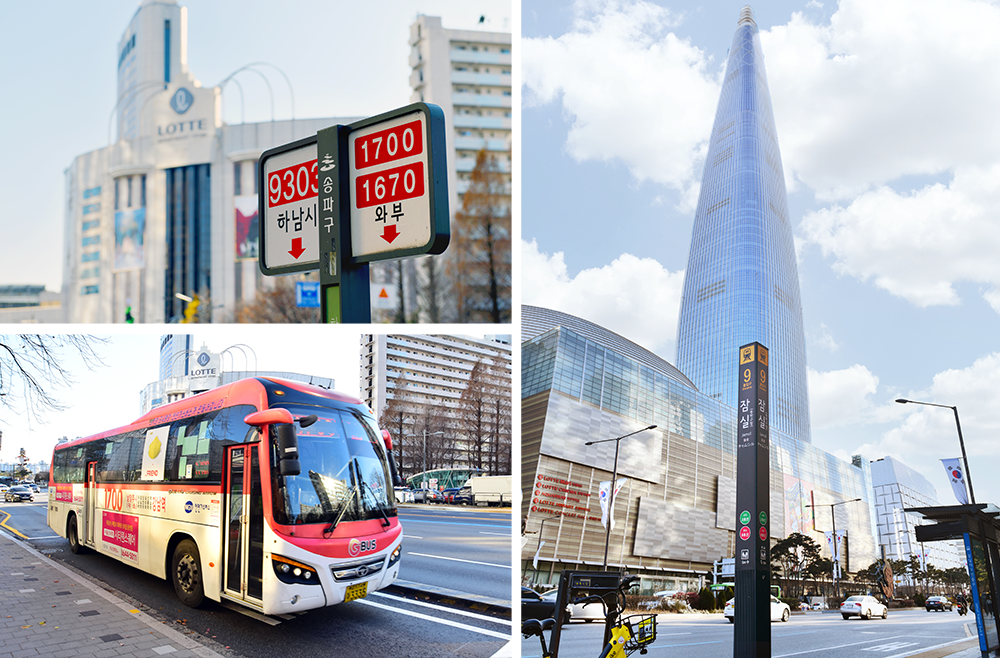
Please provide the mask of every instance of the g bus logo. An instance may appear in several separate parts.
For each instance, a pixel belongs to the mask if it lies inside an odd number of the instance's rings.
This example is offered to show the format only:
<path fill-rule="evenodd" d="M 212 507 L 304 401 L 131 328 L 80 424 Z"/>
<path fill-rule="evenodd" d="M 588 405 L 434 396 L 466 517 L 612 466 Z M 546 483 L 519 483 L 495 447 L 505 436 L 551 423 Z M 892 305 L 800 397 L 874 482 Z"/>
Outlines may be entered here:
<path fill-rule="evenodd" d="M 357 557 L 361 552 L 374 551 L 377 547 L 377 541 L 374 539 L 366 541 L 361 541 L 355 538 L 350 540 L 348 547 L 348 552 L 351 557 Z"/>

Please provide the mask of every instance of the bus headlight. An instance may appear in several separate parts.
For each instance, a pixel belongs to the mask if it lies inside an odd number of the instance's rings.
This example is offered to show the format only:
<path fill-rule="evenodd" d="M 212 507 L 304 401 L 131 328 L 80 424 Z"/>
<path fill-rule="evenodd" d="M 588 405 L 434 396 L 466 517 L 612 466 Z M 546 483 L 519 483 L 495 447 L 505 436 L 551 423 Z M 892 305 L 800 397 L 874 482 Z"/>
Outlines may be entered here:
<path fill-rule="evenodd" d="M 401 551 L 402 545 L 400 544 L 393 552 L 390 557 L 388 563 L 387 568 L 391 567 L 399 561 L 401 556 Z"/>
<path fill-rule="evenodd" d="M 289 584 L 319 584 L 318 574 L 315 569 L 305 564 L 284 557 L 273 553 L 271 557 L 272 564 L 275 574 L 280 581 Z"/>

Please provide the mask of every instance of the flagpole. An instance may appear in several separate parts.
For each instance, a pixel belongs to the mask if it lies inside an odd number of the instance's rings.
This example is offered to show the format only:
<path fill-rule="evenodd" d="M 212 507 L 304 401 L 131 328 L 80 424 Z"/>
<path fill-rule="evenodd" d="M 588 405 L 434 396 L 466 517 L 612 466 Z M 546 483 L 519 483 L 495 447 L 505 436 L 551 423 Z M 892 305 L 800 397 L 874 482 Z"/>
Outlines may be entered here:
<path fill-rule="evenodd" d="M 614 440 L 616 445 L 613 469 L 613 474 L 609 490 L 608 513 L 608 521 L 606 525 L 606 537 L 602 570 L 607 572 L 608 555 L 612 521 L 613 517 L 613 507 L 615 496 L 615 488 L 617 477 L 617 464 L 619 453 L 620 440 L 629 437 L 644 431 L 655 429 L 658 426 L 654 424 L 649 426 L 622 436 L 602 440 L 585 442 L 585 445 L 589 446 L 597 443 L 601 443 Z"/>
<path fill-rule="evenodd" d="M 917 401 L 902 398 L 894 400 L 898 403 L 903 404 L 910 403 L 952 409 L 955 417 L 958 434 L 962 455 L 963 462 L 965 467 L 965 479 L 968 486 L 969 499 L 972 504 L 976 504 L 971 479 L 971 474 L 968 463 L 964 441 L 961 428 L 957 406 Z"/>

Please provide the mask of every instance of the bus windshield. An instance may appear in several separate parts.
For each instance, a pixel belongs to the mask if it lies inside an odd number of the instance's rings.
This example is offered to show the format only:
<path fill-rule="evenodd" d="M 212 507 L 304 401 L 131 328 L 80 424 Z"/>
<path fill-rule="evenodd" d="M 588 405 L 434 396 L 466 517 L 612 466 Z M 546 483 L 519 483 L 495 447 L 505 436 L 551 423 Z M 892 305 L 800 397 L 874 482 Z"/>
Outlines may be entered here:
<path fill-rule="evenodd" d="M 277 451 L 273 439 L 271 449 L 273 504 L 274 519 L 278 524 L 289 525 L 323 523 L 333 525 L 340 522 L 379 519 L 396 515 L 384 445 L 381 438 L 361 416 L 351 411 L 301 405 L 284 405 L 296 418 L 316 413 L 318 420 L 307 428 L 298 428 L 298 448 L 301 473 L 296 476 L 280 477 L 277 465 Z"/>

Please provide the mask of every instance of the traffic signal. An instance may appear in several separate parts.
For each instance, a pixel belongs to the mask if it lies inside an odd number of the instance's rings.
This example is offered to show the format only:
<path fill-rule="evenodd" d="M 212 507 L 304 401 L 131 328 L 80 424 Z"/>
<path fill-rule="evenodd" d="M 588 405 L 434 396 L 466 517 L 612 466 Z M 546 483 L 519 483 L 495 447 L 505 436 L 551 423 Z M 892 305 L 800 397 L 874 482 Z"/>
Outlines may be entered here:
<path fill-rule="evenodd" d="M 131 312 L 131 306 L 127 306 L 125 316 L 125 323 L 130 324 L 134 323 L 134 319 Z"/>

